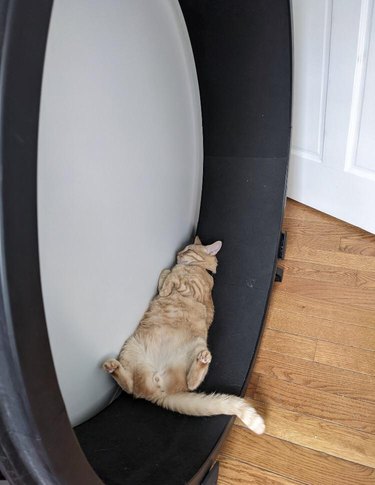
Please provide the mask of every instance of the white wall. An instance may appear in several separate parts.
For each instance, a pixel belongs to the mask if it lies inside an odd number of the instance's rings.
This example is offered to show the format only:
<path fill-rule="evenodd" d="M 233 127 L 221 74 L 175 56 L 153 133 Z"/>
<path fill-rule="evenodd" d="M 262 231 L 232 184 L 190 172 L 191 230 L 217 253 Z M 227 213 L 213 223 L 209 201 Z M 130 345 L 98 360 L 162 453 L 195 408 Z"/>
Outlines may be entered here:
<path fill-rule="evenodd" d="M 109 401 L 114 391 L 113 382 L 99 369 L 103 359 L 117 354 L 125 338 L 132 332 L 155 291 L 159 271 L 173 262 L 175 252 L 190 236 L 196 223 L 199 208 L 202 170 L 202 140 L 199 95 L 193 58 L 186 28 L 176 0 L 55 0 L 49 33 L 43 81 L 39 133 L 38 180 L 39 239 L 43 295 L 52 350 L 61 390 L 72 422 L 76 424 L 93 414 Z"/>

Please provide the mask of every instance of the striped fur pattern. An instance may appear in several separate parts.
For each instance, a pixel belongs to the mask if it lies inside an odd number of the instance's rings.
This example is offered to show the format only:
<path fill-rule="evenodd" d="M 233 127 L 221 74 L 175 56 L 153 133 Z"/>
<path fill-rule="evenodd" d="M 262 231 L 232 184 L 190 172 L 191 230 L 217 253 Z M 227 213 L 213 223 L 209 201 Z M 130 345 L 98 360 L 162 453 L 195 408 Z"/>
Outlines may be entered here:
<path fill-rule="evenodd" d="M 209 245 L 203 245 L 197 236 L 193 244 L 186 246 L 177 256 L 177 264 L 171 269 L 163 270 L 159 278 L 158 287 L 158 295 L 153 299 L 134 333 L 124 344 L 117 359 L 107 360 L 103 365 L 104 370 L 112 376 L 123 390 L 137 398 L 143 398 L 167 409 L 192 416 L 208 416 L 221 414 L 238 416 L 250 429 L 259 434 L 264 432 L 264 421 L 244 399 L 231 395 L 194 392 L 202 382 L 207 374 L 212 357 L 207 345 L 207 335 L 214 316 L 214 307 L 212 298 L 213 278 L 209 272 L 215 273 L 217 266 L 216 255 L 222 247 L 221 240 Z"/>

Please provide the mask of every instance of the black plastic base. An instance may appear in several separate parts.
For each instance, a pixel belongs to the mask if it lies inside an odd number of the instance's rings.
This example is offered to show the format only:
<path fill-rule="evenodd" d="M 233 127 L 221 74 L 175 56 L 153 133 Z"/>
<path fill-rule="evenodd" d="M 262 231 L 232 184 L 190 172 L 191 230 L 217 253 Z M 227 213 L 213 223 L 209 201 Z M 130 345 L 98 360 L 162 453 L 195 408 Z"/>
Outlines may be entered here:
<path fill-rule="evenodd" d="M 216 462 L 206 476 L 202 483 L 202 485 L 217 485 L 218 478 L 219 472 L 219 462 Z"/>
<path fill-rule="evenodd" d="M 280 235 L 279 245 L 278 256 L 279 259 L 283 259 L 285 258 L 287 243 L 287 232 L 282 232 Z"/>
<path fill-rule="evenodd" d="M 275 277 L 275 282 L 282 282 L 283 278 L 284 271 L 283 268 L 279 267 L 276 268 Z"/>

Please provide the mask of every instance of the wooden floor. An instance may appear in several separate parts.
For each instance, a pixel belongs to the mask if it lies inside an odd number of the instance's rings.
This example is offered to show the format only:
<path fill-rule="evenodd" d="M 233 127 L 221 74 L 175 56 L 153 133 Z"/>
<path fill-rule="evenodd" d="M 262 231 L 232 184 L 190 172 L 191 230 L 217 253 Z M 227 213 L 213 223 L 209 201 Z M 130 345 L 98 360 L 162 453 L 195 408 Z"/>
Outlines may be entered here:
<path fill-rule="evenodd" d="M 286 257 L 282 264 L 285 270 L 282 283 L 275 283 L 264 335 L 247 395 L 266 419 L 266 434 L 259 438 L 236 422 L 220 456 L 220 485 L 255 484 L 268 485 L 301 483 L 319 485 L 375 484 L 375 236 L 292 201 L 288 201 L 284 226 L 288 234 Z"/>

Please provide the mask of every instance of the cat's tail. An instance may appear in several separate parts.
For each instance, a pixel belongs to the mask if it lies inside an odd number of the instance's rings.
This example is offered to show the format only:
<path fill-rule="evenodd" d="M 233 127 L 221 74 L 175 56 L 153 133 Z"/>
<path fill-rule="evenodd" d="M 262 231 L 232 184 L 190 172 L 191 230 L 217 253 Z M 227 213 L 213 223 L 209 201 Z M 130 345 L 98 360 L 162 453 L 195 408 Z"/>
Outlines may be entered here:
<path fill-rule="evenodd" d="M 257 414 L 256 410 L 244 399 L 233 395 L 221 394 L 209 394 L 190 392 L 181 392 L 161 397 L 155 400 L 156 404 L 170 410 L 178 412 L 182 414 L 194 416 L 232 415 L 236 415 L 251 430 L 257 434 L 262 434 L 265 429 L 264 421 L 261 416 Z"/>

